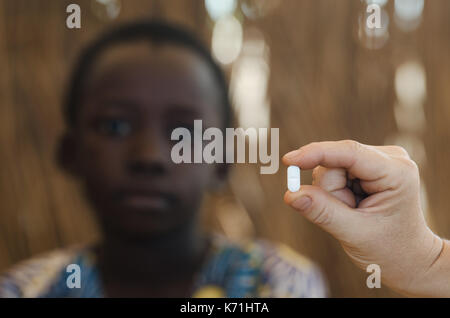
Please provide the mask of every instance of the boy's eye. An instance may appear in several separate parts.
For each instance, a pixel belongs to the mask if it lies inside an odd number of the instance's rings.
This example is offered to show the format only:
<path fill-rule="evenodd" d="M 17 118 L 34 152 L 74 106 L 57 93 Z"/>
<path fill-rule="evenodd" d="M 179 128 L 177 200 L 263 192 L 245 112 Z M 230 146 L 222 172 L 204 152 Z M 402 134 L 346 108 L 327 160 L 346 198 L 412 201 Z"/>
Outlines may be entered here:
<path fill-rule="evenodd" d="M 126 120 L 117 118 L 112 118 L 108 119 L 102 119 L 97 122 L 97 129 L 100 133 L 108 136 L 117 137 L 124 137 L 128 136 L 131 132 L 132 128 L 130 122 Z"/>
<path fill-rule="evenodd" d="M 171 130 L 171 131 L 177 128 L 184 128 L 188 130 L 192 133 L 194 132 L 194 120 L 187 122 L 185 121 L 181 122 L 175 122 L 170 124 L 169 126 L 169 130 Z"/>
<path fill-rule="evenodd" d="M 174 130 L 179 128 L 183 128 L 187 129 L 190 133 L 192 136 L 194 133 L 194 126 L 189 124 L 183 124 L 179 123 L 177 124 L 171 124 L 167 126 L 167 131 L 169 138 Z"/>

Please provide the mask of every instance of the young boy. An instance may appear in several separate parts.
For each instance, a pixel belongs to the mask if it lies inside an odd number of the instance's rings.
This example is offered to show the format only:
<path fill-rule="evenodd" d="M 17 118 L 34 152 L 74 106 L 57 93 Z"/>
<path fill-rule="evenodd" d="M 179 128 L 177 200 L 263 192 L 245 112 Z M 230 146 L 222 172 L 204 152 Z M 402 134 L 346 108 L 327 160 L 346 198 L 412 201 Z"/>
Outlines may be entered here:
<path fill-rule="evenodd" d="M 262 241 L 252 242 L 245 246 L 231 244 L 221 236 L 203 233 L 199 227 L 198 213 L 204 194 L 220 185 L 226 179 L 227 167 L 223 164 L 175 164 L 171 159 L 171 149 L 175 142 L 170 139 L 174 128 L 184 127 L 192 131 L 194 120 L 201 119 L 204 127 L 228 127 L 231 123 L 231 110 L 226 82 L 221 71 L 208 52 L 193 36 L 179 28 L 160 22 L 143 22 L 123 26 L 102 36 L 83 53 L 70 85 L 65 109 L 67 130 L 59 148 L 59 160 L 62 167 L 82 182 L 86 195 L 93 207 L 103 234 L 103 241 L 94 246 L 61 250 L 24 262 L 4 275 L 0 280 L 0 295 L 6 297 L 269 297 L 322 297 L 327 293 L 319 271 L 309 261 L 287 249 Z M 78 265 L 81 273 L 80 288 L 69 288 L 72 272 L 67 270 L 70 264 Z"/>

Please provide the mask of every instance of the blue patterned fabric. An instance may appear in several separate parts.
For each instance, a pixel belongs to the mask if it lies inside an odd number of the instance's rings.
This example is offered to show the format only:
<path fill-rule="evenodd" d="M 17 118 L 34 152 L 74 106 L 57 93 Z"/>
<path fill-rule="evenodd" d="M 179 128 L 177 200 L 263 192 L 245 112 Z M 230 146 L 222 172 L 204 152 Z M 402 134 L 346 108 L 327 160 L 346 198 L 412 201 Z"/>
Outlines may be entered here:
<path fill-rule="evenodd" d="M 220 235 L 214 235 L 210 256 L 197 276 L 192 297 L 302 297 L 327 297 L 327 289 L 320 271 L 308 260 L 284 245 L 278 245 L 262 240 L 253 241 L 246 244 L 233 244 Z M 0 297 L 45 297 L 58 298 L 62 297 L 91 298 L 105 297 L 92 248 L 75 248 L 55 251 L 21 263 L 0 277 Z M 66 270 L 69 264 L 77 264 L 80 269 L 81 284 L 80 288 L 69 288 L 67 281 L 72 272 Z"/>

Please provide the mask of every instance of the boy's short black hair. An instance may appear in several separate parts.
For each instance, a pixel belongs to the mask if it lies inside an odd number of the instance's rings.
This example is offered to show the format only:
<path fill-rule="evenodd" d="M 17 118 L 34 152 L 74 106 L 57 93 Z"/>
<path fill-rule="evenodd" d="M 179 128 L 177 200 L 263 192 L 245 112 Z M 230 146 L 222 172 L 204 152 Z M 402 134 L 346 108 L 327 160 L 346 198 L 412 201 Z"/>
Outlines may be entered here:
<path fill-rule="evenodd" d="M 147 20 L 124 24 L 102 35 L 82 52 L 77 63 L 69 83 L 65 98 L 64 113 L 66 123 L 69 128 L 75 125 L 82 92 L 86 79 L 96 60 L 103 52 L 115 45 L 142 40 L 147 40 L 152 44 L 174 44 L 183 46 L 190 49 L 204 59 L 206 63 L 210 66 L 221 93 L 221 102 L 223 109 L 223 122 L 226 128 L 231 124 L 232 116 L 231 104 L 229 99 L 228 90 L 228 83 L 222 70 L 214 60 L 209 51 L 193 34 L 178 26 L 162 21 Z"/>

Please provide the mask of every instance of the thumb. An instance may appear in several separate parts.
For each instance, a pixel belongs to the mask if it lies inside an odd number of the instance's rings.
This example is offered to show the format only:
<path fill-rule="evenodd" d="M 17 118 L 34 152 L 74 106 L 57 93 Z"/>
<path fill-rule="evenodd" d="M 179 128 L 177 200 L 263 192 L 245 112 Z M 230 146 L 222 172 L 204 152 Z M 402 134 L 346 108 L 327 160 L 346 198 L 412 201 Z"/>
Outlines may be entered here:
<path fill-rule="evenodd" d="M 319 226 L 339 240 L 345 240 L 355 229 L 359 217 L 358 212 L 351 208 L 328 192 L 317 186 L 306 185 L 302 185 L 301 190 L 295 193 L 287 191 L 284 197 L 286 203 L 298 211 L 311 222 Z"/>

